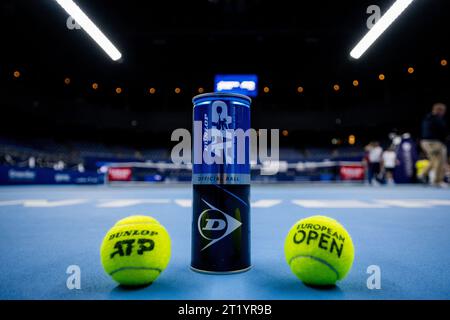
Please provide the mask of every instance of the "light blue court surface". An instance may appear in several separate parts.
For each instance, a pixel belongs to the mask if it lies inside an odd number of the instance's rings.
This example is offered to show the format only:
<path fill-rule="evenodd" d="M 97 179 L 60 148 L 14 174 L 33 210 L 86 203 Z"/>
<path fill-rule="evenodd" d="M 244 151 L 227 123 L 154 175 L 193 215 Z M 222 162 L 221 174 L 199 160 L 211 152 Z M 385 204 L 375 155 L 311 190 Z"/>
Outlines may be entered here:
<path fill-rule="evenodd" d="M 189 185 L 182 186 L 128 187 L 0 187 L 0 299 L 450 299 L 450 191 L 421 187 L 374 188 L 358 186 L 269 186 L 253 186 L 252 191 L 252 253 L 253 267 L 249 272 L 232 275 L 206 275 L 193 272 L 189 269 L 190 257 L 191 190 Z M 162 222 L 172 237 L 172 258 L 168 267 L 153 285 L 136 290 L 129 290 L 116 285 L 104 272 L 100 263 L 99 248 L 103 237 L 109 228 L 119 219 L 131 214 L 150 214 Z M 356 249 L 355 261 L 349 276 L 335 287 L 328 289 L 316 289 L 305 286 L 292 274 L 284 259 L 283 246 L 288 229 L 299 219 L 314 214 L 328 215 L 340 221 L 352 236 Z M 66 286 L 66 268 L 72 264 L 81 267 L 81 290 L 69 290 Z M 381 267 L 381 290 L 369 290 L 366 283 L 369 276 L 366 271 L 371 264 Z"/>

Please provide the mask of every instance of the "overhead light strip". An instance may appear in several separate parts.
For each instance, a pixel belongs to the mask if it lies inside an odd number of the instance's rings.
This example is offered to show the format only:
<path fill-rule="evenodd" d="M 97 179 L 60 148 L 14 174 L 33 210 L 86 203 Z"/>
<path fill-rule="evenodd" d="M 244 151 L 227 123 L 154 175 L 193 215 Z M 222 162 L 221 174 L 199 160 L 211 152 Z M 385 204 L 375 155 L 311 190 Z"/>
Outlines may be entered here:
<path fill-rule="evenodd" d="M 383 33 L 402 13 L 414 0 L 397 0 L 379 20 L 368 32 L 360 41 L 354 48 L 350 53 L 350 56 L 355 59 L 359 59 L 369 48 Z"/>
<path fill-rule="evenodd" d="M 108 55 L 112 60 L 116 61 L 120 59 L 122 55 L 116 47 L 112 43 L 92 21 L 72 0 L 55 0 L 87 33 Z"/>

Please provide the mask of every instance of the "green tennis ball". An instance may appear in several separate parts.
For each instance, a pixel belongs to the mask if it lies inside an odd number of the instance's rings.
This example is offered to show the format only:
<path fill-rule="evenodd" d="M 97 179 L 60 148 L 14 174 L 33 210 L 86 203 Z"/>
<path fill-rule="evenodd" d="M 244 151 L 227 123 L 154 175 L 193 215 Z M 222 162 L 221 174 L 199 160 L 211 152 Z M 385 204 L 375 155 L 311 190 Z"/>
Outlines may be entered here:
<path fill-rule="evenodd" d="M 116 281 L 122 285 L 133 286 L 140 286 L 149 284 L 155 281 L 168 264 L 170 259 L 171 251 L 171 241 L 168 233 L 164 227 L 154 218 L 146 216 L 131 216 L 117 222 L 107 233 L 103 240 L 100 251 L 101 261 L 105 271 Z"/>
<path fill-rule="evenodd" d="M 313 216 L 300 220 L 291 228 L 286 238 L 284 247 L 286 260 L 292 271 L 300 280 L 309 285 L 334 285 L 336 281 L 344 279 L 350 270 L 352 266 L 354 258 L 354 247 L 350 236 L 343 226 L 333 219 L 323 216 Z"/>
<path fill-rule="evenodd" d="M 129 216 L 118 221 L 116 223 L 114 226 L 118 226 L 130 224 L 146 224 L 151 223 L 160 224 L 159 221 L 154 218 L 149 216 L 139 215 L 132 215 L 134 216 Z"/>

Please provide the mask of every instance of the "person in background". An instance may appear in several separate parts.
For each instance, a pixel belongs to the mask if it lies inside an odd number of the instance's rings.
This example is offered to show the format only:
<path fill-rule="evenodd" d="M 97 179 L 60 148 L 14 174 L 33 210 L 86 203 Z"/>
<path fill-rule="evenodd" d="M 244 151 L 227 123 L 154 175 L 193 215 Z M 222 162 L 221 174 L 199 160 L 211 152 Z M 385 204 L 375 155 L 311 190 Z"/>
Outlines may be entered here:
<path fill-rule="evenodd" d="M 426 115 L 422 123 L 422 139 L 420 144 L 430 162 L 429 166 L 426 168 L 418 178 L 421 180 L 425 180 L 432 170 L 433 171 L 434 179 L 430 179 L 430 183 L 439 187 L 447 187 L 447 184 L 444 182 L 445 172 L 447 164 L 447 149 L 445 144 L 448 133 L 446 123 L 444 118 L 446 111 L 446 105 L 442 103 L 435 103 L 432 108 L 432 112 Z"/>
<path fill-rule="evenodd" d="M 385 180 L 387 184 L 391 185 L 394 184 L 394 172 L 395 168 L 398 163 L 398 162 L 394 146 L 391 146 L 386 150 L 382 153 L 381 166 L 381 170 L 383 174 Z"/>
<path fill-rule="evenodd" d="M 64 161 L 60 160 L 59 160 L 53 165 L 53 169 L 59 171 L 64 170 L 65 166 L 65 165 Z"/>
<path fill-rule="evenodd" d="M 7 165 L 11 165 L 11 166 L 15 165 L 15 162 L 13 158 L 10 154 L 5 154 L 4 159 L 4 160 Z"/>
<path fill-rule="evenodd" d="M 83 163 L 81 161 L 79 164 L 78 162 L 77 168 L 78 172 L 82 173 L 85 172 L 85 168 Z"/>
<path fill-rule="evenodd" d="M 36 160 L 34 156 L 30 156 L 28 159 L 28 167 L 33 169 L 34 167 L 35 169 L 36 164 Z"/>
<path fill-rule="evenodd" d="M 415 165 L 416 171 L 416 176 L 418 181 L 425 183 L 428 182 L 425 180 L 426 178 L 425 174 L 424 176 L 425 169 L 426 171 L 430 164 L 430 162 L 425 156 L 421 156 Z"/>
<path fill-rule="evenodd" d="M 380 166 L 381 158 L 383 151 L 378 141 L 371 141 L 365 148 L 366 153 L 367 151 L 368 165 L 368 180 L 369 184 L 379 185 L 378 184 L 377 178 L 380 172 Z"/>

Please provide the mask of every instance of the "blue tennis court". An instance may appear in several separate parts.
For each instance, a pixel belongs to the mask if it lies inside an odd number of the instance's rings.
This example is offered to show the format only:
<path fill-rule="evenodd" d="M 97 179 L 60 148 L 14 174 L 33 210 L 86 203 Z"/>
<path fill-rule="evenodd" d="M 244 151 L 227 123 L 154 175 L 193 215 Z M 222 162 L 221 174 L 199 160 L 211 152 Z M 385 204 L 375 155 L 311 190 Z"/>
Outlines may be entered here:
<path fill-rule="evenodd" d="M 450 191 L 419 186 L 365 187 L 358 185 L 257 185 L 252 187 L 252 269 L 244 273 L 229 275 L 208 275 L 190 271 L 191 185 L 136 187 L 27 186 L 5 187 L 0 188 L 0 285 L 0 299 L 450 299 Z M 117 220 L 132 214 L 144 214 L 154 216 L 168 229 L 172 240 L 172 257 L 168 267 L 154 283 L 148 287 L 131 290 L 119 286 L 104 272 L 100 262 L 99 249 L 103 237 Z M 305 286 L 291 272 L 284 259 L 283 246 L 285 237 L 290 227 L 299 219 L 316 214 L 327 215 L 340 221 L 351 234 L 356 250 L 355 261 L 348 277 L 332 288 L 320 289 Z M 70 265 L 79 266 L 81 271 L 81 289 L 69 290 L 65 284 L 69 275 L 65 272 Z M 381 289 L 367 289 L 367 268 L 372 265 L 380 266 L 381 274 Z"/>

